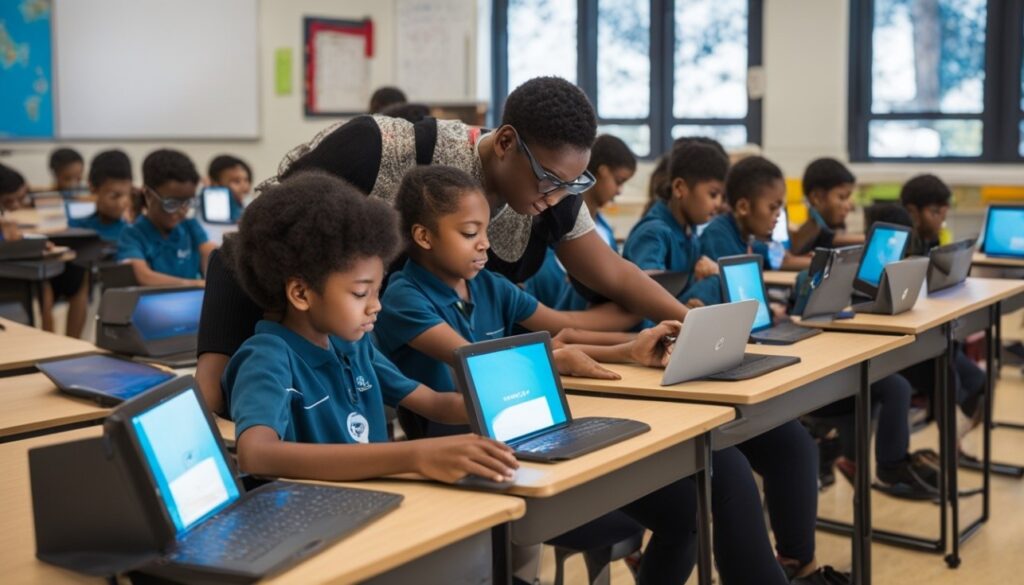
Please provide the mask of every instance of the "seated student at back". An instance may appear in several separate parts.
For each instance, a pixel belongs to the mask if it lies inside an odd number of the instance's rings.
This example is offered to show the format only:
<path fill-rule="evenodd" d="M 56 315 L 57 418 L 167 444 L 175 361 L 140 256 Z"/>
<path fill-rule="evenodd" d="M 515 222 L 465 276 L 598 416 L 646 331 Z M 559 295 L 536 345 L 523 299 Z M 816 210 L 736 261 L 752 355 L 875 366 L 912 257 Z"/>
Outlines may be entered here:
<path fill-rule="evenodd" d="M 143 184 L 141 200 L 143 212 L 134 223 L 122 232 L 118 245 L 118 260 L 132 265 L 136 279 L 142 286 L 167 285 L 204 285 L 203 276 L 210 254 L 217 246 L 208 241 L 207 235 L 196 219 L 186 217 L 195 202 L 199 176 L 191 160 L 183 153 L 168 148 L 151 152 L 143 162 Z"/>
<path fill-rule="evenodd" d="M 84 172 L 84 160 L 81 154 L 72 148 L 59 148 L 50 153 L 49 166 L 54 182 L 54 189 L 63 193 L 73 194 L 81 189 Z"/>
<path fill-rule="evenodd" d="M 845 165 L 833 158 L 820 158 L 810 163 L 805 170 L 802 185 L 810 217 L 792 236 L 791 249 L 798 254 L 808 253 L 819 247 L 829 248 L 864 243 L 864 234 L 846 234 L 846 218 L 854 208 L 853 193 L 856 183 L 855 177 Z"/>
<path fill-rule="evenodd" d="M 233 223 L 237 223 L 244 209 L 246 197 L 252 192 L 252 174 L 249 165 L 239 158 L 229 155 L 219 155 L 211 161 L 208 170 L 208 176 L 211 186 L 227 187 L 231 193 L 230 204 L 230 219 Z"/>
<path fill-rule="evenodd" d="M 619 251 L 612 226 L 601 213 L 601 209 L 610 203 L 621 193 L 622 186 L 635 175 L 637 162 L 635 155 L 621 139 L 610 135 L 600 135 L 595 139 L 587 169 L 596 179 L 594 186 L 582 194 L 584 202 L 600 236 L 614 250 Z M 549 248 L 543 264 L 538 273 L 524 283 L 526 290 L 544 304 L 559 310 L 580 310 L 586 308 L 588 302 L 569 282 L 566 272 L 557 259 L 553 249 Z"/>
<path fill-rule="evenodd" d="M 405 373 L 439 390 L 455 390 L 448 366 L 454 363 L 454 350 L 469 343 L 508 336 L 516 322 L 529 329 L 555 332 L 569 322 L 571 313 L 559 313 L 544 306 L 504 278 L 485 270 L 489 207 L 479 184 L 464 172 L 450 167 L 434 166 L 410 170 L 403 179 L 395 202 L 409 249 L 409 258 L 403 269 L 389 280 L 377 329 L 379 344 Z M 785 582 L 770 549 L 749 467 L 735 449 L 716 451 L 715 474 L 736 478 L 713 493 L 723 499 L 722 509 L 716 508 L 716 550 L 720 558 L 739 561 L 722 568 L 725 584 Z M 623 507 L 623 511 L 654 532 L 643 556 L 638 578 L 640 584 L 685 582 L 693 564 L 692 553 L 693 483 L 682 479 Z M 587 358 L 583 352 L 603 361 L 634 361 L 653 366 L 662 366 L 666 358 L 662 336 L 679 331 L 679 322 L 666 322 L 640 333 L 633 341 L 611 346 L 562 347 L 554 352 L 561 373 L 571 373 L 577 358 Z M 600 369 L 578 373 L 601 376 Z M 743 577 L 753 570 L 756 580 Z M 435 427 L 427 433 L 448 431 Z"/>
<path fill-rule="evenodd" d="M 127 155 L 122 150 L 108 150 L 97 154 L 91 161 L 88 178 L 90 193 L 96 197 L 96 211 L 87 217 L 68 220 L 69 226 L 95 230 L 104 241 L 117 242 L 123 230 L 128 224 L 125 220 L 125 215 L 131 202 L 133 178 L 131 164 Z"/>
<path fill-rule="evenodd" d="M 460 394 L 439 393 L 402 375 L 374 346 L 368 335 L 381 308 L 378 296 L 385 266 L 397 252 L 400 240 L 394 212 L 385 203 L 366 197 L 345 182 L 322 173 L 301 172 L 266 190 L 244 213 L 237 236 L 230 236 L 223 251 L 249 296 L 278 318 L 259 321 L 254 334 L 233 355 L 224 374 L 222 387 L 235 425 L 240 470 L 258 475 L 326 480 L 357 480 L 413 471 L 441 481 L 453 482 L 470 473 L 499 482 L 510 477 L 518 465 L 510 449 L 501 443 L 473 435 L 389 443 L 383 405 L 402 405 L 425 416 L 449 423 L 466 423 L 468 414 Z"/>
<path fill-rule="evenodd" d="M 720 283 L 718 278 L 710 278 L 718 274 L 718 266 L 702 253 L 700 242 L 696 234 L 696 227 L 709 221 L 723 196 L 724 182 L 728 168 L 728 159 L 712 146 L 698 143 L 687 143 L 673 149 L 670 162 L 670 186 L 666 199 L 658 199 L 632 230 L 624 247 L 624 257 L 646 271 L 685 272 L 690 282 L 679 298 L 691 307 L 720 302 Z"/>

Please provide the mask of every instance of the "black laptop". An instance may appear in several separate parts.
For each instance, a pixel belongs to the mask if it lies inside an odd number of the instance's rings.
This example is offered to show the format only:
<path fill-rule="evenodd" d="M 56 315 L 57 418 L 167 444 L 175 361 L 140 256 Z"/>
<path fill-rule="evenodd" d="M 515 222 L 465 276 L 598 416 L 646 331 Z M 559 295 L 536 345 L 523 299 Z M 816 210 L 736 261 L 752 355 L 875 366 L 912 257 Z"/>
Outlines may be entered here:
<path fill-rule="evenodd" d="M 753 254 L 724 257 L 719 260 L 723 298 L 724 302 L 730 303 L 752 299 L 758 301 L 758 307 L 749 340 L 757 343 L 783 345 L 795 343 L 821 333 L 820 329 L 799 326 L 789 322 L 775 324 L 773 316 L 767 301 L 767 295 L 762 272 L 762 255 Z"/>
<path fill-rule="evenodd" d="M 550 335 L 544 331 L 466 345 L 456 350 L 455 378 L 466 400 L 472 429 L 478 434 L 504 442 L 513 448 L 517 457 L 524 460 L 546 462 L 570 459 L 649 431 L 648 424 L 628 419 L 597 417 L 573 418 L 551 352 Z"/>
<path fill-rule="evenodd" d="M 965 281 L 970 272 L 976 239 L 970 238 L 946 245 L 933 248 L 929 253 L 929 265 L 927 275 L 927 290 L 929 294 L 955 286 Z"/>
<path fill-rule="evenodd" d="M 251 491 L 245 491 L 212 418 L 198 394 L 193 377 L 185 375 L 122 405 L 109 416 L 104 425 L 105 435 L 117 442 L 140 486 L 143 502 L 163 533 L 166 549 L 163 558 L 141 570 L 182 583 L 206 580 L 250 582 L 293 565 L 398 506 L 403 498 L 400 494 L 274 480 Z"/>
<path fill-rule="evenodd" d="M 135 397 L 174 378 L 174 374 L 152 366 L 113 356 L 97 354 L 68 358 L 61 358 L 37 363 L 35 367 L 48 377 L 62 391 L 71 395 L 87 398 L 95 401 L 102 406 L 113 406 Z"/>

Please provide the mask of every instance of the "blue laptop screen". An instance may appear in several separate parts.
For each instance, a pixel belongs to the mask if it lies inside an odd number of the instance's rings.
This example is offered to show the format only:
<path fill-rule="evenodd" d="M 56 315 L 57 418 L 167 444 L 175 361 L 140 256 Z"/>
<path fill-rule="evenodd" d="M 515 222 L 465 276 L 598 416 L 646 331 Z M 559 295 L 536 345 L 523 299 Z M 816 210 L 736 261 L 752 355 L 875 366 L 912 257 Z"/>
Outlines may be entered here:
<path fill-rule="evenodd" d="M 993 207 L 989 209 L 984 238 L 984 249 L 987 254 L 1024 257 L 1024 208 L 1003 208 Z"/>
<path fill-rule="evenodd" d="M 567 418 L 544 343 L 536 343 L 480 355 L 467 357 L 468 373 L 472 380 L 488 434 L 499 441 L 509 441 L 565 422 Z"/>
<path fill-rule="evenodd" d="M 877 287 L 880 281 L 883 270 L 886 265 L 900 260 L 910 232 L 885 228 L 878 228 L 873 231 L 872 236 L 866 247 L 857 277 L 860 280 Z"/>
<path fill-rule="evenodd" d="M 143 392 L 175 377 L 174 374 L 146 365 L 103 355 L 91 355 L 82 357 L 39 364 L 39 368 L 59 386 L 66 388 L 73 386 L 78 386 L 102 392 L 113 397 L 127 400 Z"/>
<path fill-rule="evenodd" d="M 239 490 L 218 443 L 206 419 L 194 390 L 190 390 L 175 396 L 132 418 L 132 425 L 143 451 L 145 462 L 156 482 L 160 499 L 179 534 L 227 506 L 239 497 Z"/>
<path fill-rule="evenodd" d="M 771 319 L 765 296 L 760 267 L 756 261 L 749 261 L 723 267 L 730 302 L 735 302 L 752 299 L 758 301 L 758 307 L 752 329 L 756 331 L 771 326 Z"/>
<path fill-rule="evenodd" d="M 141 295 L 132 316 L 132 322 L 144 341 L 152 341 L 197 333 L 202 306 L 204 290 L 179 290 L 160 293 Z"/>

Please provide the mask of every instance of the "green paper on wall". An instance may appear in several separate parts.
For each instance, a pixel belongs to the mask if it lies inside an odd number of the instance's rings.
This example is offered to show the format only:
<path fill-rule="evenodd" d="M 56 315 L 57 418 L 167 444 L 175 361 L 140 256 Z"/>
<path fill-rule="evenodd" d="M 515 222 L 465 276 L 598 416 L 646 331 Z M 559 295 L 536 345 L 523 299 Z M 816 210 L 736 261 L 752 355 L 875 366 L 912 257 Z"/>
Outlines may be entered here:
<path fill-rule="evenodd" d="M 293 76 L 292 65 L 292 48 L 278 48 L 275 52 L 275 84 L 276 94 L 282 96 L 292 94 L 292 80 Z"/>

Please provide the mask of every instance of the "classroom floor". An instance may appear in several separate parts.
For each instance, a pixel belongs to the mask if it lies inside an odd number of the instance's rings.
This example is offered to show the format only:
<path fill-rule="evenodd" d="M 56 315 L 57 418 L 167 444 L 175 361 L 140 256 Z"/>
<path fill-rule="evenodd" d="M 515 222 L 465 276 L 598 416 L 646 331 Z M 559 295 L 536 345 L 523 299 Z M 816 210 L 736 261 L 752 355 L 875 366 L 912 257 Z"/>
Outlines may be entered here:
<path fill-rule="evenodd" d="M 1024 547 L 1024 524 L 1018 516 L 1024 508 L 1024 480 L 992 476 L 991 520 L 961 547 L 962 564 L 959 569 L 949 570 L 940 555 L 916 552 L 877 543 L 872 546 L 873 582 L 880 585 L 899 584 L 958 585 L 962 583 L 1019 583 L 1023 581 L 1020 554 Z M 872 495 L 873 526 L 929 537 L 938 537 L 939 513 L 937 505 L 896 499 L 874 491 Z M 1024 378 L 1019 367 L 1006 366 L 1002 370 L 997 389 L 994 413 L 997 421 L 1024 423 Z M 852 487 L 838 473 L 836 483 L 819 494 L 819 516 L 848 521 L 852 519 Z M 817 537 L 818 561 L 848 572 L 850 566 L 850 539 L 819 531 Z M 997 428 L 993 432 L 993 461 L 1024 464 L 1024 431 Z M 565 584 L 581 585 L 586 583 L 586 568 L 578 554 L 567 562 Z M 911 436 L 911 449 L 937 448 L 937 428 L 933 425 Z M 979 517 L 981 509 L 980 495 L 961 499 L 961 527 Z M 1021 313 L 1004 318 L 1003 328 L 1005 340 L 1024 339 Z M 543 585 L 554 583 L 555 565 L 553 551 L 546 546 L 542 555 L 540 578 Z M 622 561 L 612 564 L 612 585 L 632 585 L 633 579 Z M 961 490 L 981 486 L 981 475 L 971 471 L 961 470 L 959 477 Z M 976 431 L 966 437 L 965 449 L 980 456 L 981 434 Z M 697 583 L 695 574 L 687 585 Z"/>

